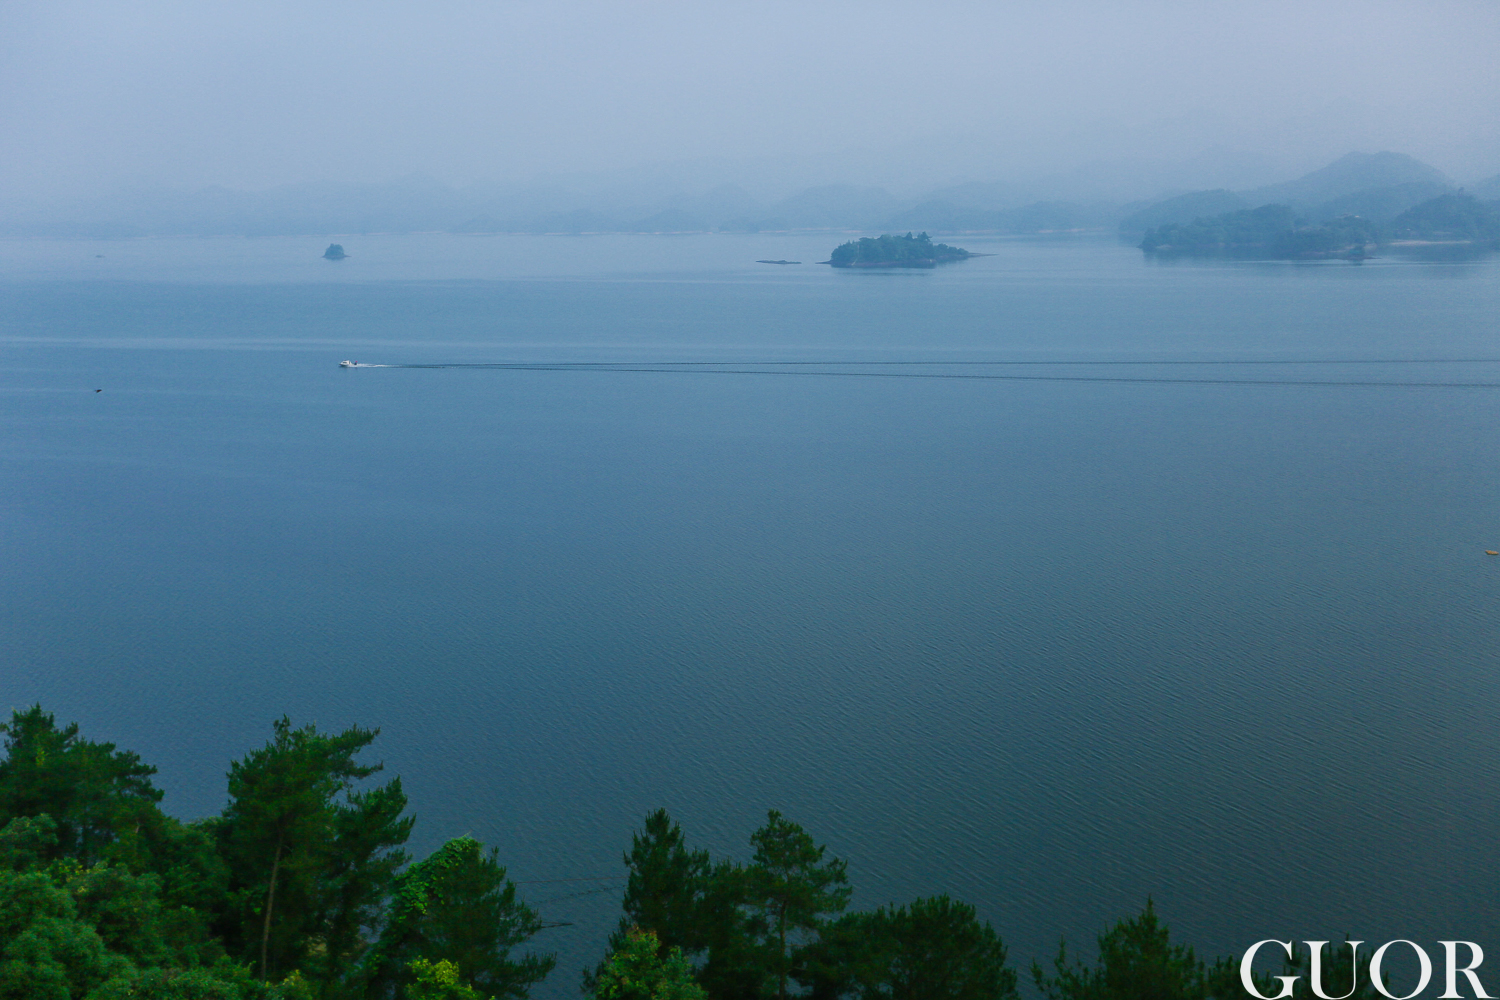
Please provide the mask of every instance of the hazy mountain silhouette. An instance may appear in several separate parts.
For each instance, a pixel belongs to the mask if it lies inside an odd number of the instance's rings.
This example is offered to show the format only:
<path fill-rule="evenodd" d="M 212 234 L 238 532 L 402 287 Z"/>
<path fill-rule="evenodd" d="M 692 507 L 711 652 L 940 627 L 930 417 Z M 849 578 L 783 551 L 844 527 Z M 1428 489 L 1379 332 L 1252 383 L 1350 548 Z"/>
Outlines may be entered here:
<path fill-rule="evenodd" d="M 948 204 L 958 208 L 991 211 L 1019 207 L 1039 200 L 1035 193 L 1024 186 L 1012 183 L 994 182 L 969 182 L 962 184 L 940 188 L 931 192 L 925 200 L 932 203 Z"/>
<path fill-rule="evenodd" d="M 1137 233 L 1165 225 L 1190 223 L 1198 218 L 1211 218 L 1227 213 L 1268 204 L 1287 204 L 1315 222 L 1354 215 L 1384 224 L 1406 210 L 1454 189 L 1441 171 L 1404 154 L 1383 152 L 1374 154 L 1351 153 L 1298 179 L 1239 192 L 1219 190 L 1193 192 L 1146 205 L 1126 216 L 1120 223 L 1121 232 Z"/>
<path fill-rule="evenodd" d="M 589 177 L 556 178 L 528 185 L 478 185 L 458 189 L 419 174 L 380 184 L 321 181 L 250 192 L 213 187 L 196 190 L 138 190 L 59 208 L 12 209 L 0 222 L 0 233 L 13 236 L 114 237 L 170 235 L 307 235 L 429 231 L 542 233 L 736 231 L 804 229 L 1021 233 L 1113 226 L 1135 231 L 1273 202 L 1292 205 L 1299 213 L 1322 219 L 1354 213 L 1380 222 L 1453 188 L 1438 169 L 1399 153 L 1352 153 L 1295 180 L 1246 190 L 1189 190 L 1158 183 L 1164 178 L 1264 175 L 1265 166 L 1256 156 L 1218 150 L 1192 161 L 1161 163 L 1097 161 L 1029 181 L 951 181 L 901 197 L 882 187 L 842 183 L 814 185 L 785 196 L 761 200 L 737 182 L 693 187 L 685 179 L 703 177 L 704 163 L 689 171 L 636 169 Z M 1480 198 L 1500 196 L 1500 176 L 1475 185 Z M 1173 197 L 1135 200 L 1153 185 Z M 1230 162 L 1238 154 L 1247 161 L 1240 171 Z"/>
<path fill-rule="evenodd" d="M 1192 192 L 1151 204 L 1132 213 L 1121 220 L 1119 228 L 1124 233 L 1142 233 L 1151 228 L 1174 223 L 1188 223 L 1199 217 L 1208 217 L 1251 207 L 1244 198 L 1224 189 Z"/>
<path fill-rule="evenodd" d="M 649 233 L 666 233 L 703 232 L 711 227 L 702 217 L 682 209 L 672 208 L 657 213 L 647 218 L 622 227 L 623 231 Z"/>
<path fill-rule="evenodd" d="M 899 200 L 883 189 L 858 187 L 850 185 L 824 185 L 803 191 L 768 207 L 767 214 L 786 221 L 788 228 L 866 229 L 878 226 L 879 222 L 901 206 Z"/>
<path fill-rule="evenodd" d="M 1500 199 L 1500 173 L 1492 177 L 1478 182 L 1468 188 L 1469 193 L 1482 200 L 1491 200 Z"/>
<path fill-rule="evenodd" d="M 1388 222 L 1407 210 L 1453 190 L 1446 184 L 1430 181 L 1420 181 L 1362 190 L 1324 202 L 1306 213 L 1311 220 L 1320 222 L 1348 215 L 1355 215 L 1380 223 Z"/>
<path fill-rule="evenodd" d="M 1447 193 L 1402 212 L 1391 222 L 1391 230 L 1396 235 L 1410 238 L 1434 240 L 1500 240 L 1500 202 L 1482 201 L 1467 193 Z"/>
<path fill-rule="evenodd" d="M 1325 167 L 1313 171 L 1293 181 L 1265 186 L 1241 192 L 1241 196 L 1251 205 L 1278 203 L 1307 208 L 1363 191 L 1413 183 L 1423 183 L 1451 186 L 1451 181 L 1442 172 L 1407 155 L 1393 152 L 1349 153 Z"/>
<path fill-rule="evenodd" d="M 1118 218 L 1119 208 L 1112 204 L 1084 204 L 1063 201 L 1041 202 L 1000 210 L 981 210 L 961 207 L 945 201 L 928 201 L 896 215 L 876 228 L 891 232 L 915 231 L 944 232 L 991 232 L 1019 234 L 1080 230 L 1108 226 Z"/>

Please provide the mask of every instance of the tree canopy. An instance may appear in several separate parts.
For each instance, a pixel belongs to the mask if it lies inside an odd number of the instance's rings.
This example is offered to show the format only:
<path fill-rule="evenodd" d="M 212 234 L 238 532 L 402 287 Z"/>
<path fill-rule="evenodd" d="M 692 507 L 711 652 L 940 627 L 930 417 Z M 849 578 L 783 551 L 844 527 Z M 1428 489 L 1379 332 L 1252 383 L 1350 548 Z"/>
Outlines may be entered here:
<path fill-rule="evenodd" d="M 707 1000 L 707 995 L 694 976 L 692 966 L 677 947 L 670 947 L 663 956 L 661 943 L 653 932 L 631 927 L 622 943 L 612 952 L 603 965 L 592 993 L 596 1000 Z"/>
<path fill-rule="evenodd" d="M 885 234 L 875 238 L 868 237 L 842 244 L 831 252 L 829 263 L 836 267 L 922 266 L 932 266 L 939 262 L 965 259 L 973 255 L 969 251 L 943 244 L 934 244 L 926 231 L 916 235 L 908 233 L 903 236 Z"/>
<path fill-rule="evenodd" d="M 0 775 L 0 1000 L 522 1000 L 555 969 L 556 959 L 530 947 L 546 923 L 521 897 L 496 851 L 467 836 L 450 839 L 414 863 L 403 849 L 414 827 L 399 780 L 373 783 L 382 765 L 362 760 L 378 733 L 355 726 L 332 733 L 278 719 L 267 742 L 230 765 L 226 808 L 217 816 L 187 824 L 161 813 L 153 768 L 109 743 L 92 743 L 37 707 L 11 714 Z M 664 808 L 649 813 L 626 850 L 620 924 L 602 959 L 584 977 L 586 995 L 603 1000 L 1017 1000 L 1017 976 L 1002 938 L 971 904 L 940 895 L 850 912 L 849 866 L 800 825 L 773 809 L 737 858 L 717 858 L 694 846 Z M 1174 943 L 1149 900 L 1144 912 L 1101 933 L 1095 962 L 1078 962 L 1062 944 L 1048 971 L 1033 962 L 1031 979 L 1047 1000 L 1239 1000 L 1245 995 L 1232 960 L 1201 961 L 1187 945 Z M 1366 954 L 1351 961 L 1324 956 L 1321 982 L 1336 994 L 1375 1000 Z M 1311 965 L 1305 955 L 1287 965 L 1306 984 Z"/>
<path fill-rule="evenodd" d="M 1406 239 L 1441 241 L 1500 241 L 1500 202 L 1485 202 L 1463 192 L 1450 192 L 1425 200 L 1379 225 L 1360 215 L 1347 214 L 1315 223 L 1297 217 L 1291 206 L 1272 204 L 1194 219 L 1191 223 L 1168 223 L 1147 230 L 1139 246 L 1150 253 L 1197 253 L 1253 249 L 1281 258 L 1359 255 L 1370 245 Z"/>
<path fill-rule="evenodd" d="M 980 921 L 973 907 L 945 896 L 914 900 L 910 905 L 880 907 L 873 912 L 852 913 L 822 928 L 817 941 L 800 955 L 798 978 L 810 987 L 811 997 L 849 997 L 861 1000 L 1016 1000 L 1017 974 L 1008 964 L 1006 947 L 989 923 Z"/>
<path fill-rule="evenodd" d="M 285 716 L 274 724 L 274 739 L 230 766 L 228 805 L 216 828 L 231 875 L 229 916 L 224 925 L 226 941 L 241 960 L 254 960 L 261 979 L 296 968 L 309 970 L 318 980 L 332 977 L 332 969 L 357 959 L 362 945 L 360 928 L 368 926 L 394 875 L 407 858 L 399 848 L 409 836 L 413 820 L 401 817 L 407 803 L 398 778 L 373 790 L 355 791 L 355 784 L 377 773 L 382 766 L 360 764 L 354 759 L 379 733 L 354 727 L 337 734 L 324 734 L 311 725 L 295 729 Z"/>
<path fill-rule="evenodd" d="M 160 812 L 151 766 L 107 743 L 94 743 L 35 707 L 11 714 L 0 775 L 0 1000 L 351 1000 L 362 996 L 473 999 L 521 996 L 552 967 L 550 957 L 529 955 L 512 962 L 508 951 L 539 930 L 539 919 L 520 901 L 494 856 L 470 838 L 449 843 L 426 862 L 408 867 L 403 845 L 413 829 L 399 779 L 367 787 L 381 766 L 357 760 L 377 734 L 355 726 L 335 734 L 279 719 L 267 744 L 230 765 L 228 803 L 222 815 L 188 825 Z M 371 975 L 379 956 L 397 957 L 396 975 Z"/>
<path fill-rule="evenodd" d="M 1290 205 L 1267 204 L 1253 209 L 1238 210 L 1211 217 L 1200 217 L 1189 223 L 1171 223 L 1148 230 L 1140 244 L 1141 249 L 1156 252 L 1199 252 L 1219 250 L 1258 249 L 1278 257 L 1318 256 L 1360 251 L 1367 245 L 1377 241 L 1378 234 L 1370 221 L 1356 216 L 1347 216 L 1316 225 L 1298 219 Z"/>
<path fill-rule="evenodd" d="M 0 825 L 14 818 L 48 815 L 56 825 L 52 855 L 74 857 L 86 863 L 99 860 L 118 837 L 117 831 L 129 827 L 141 816 L 152 811 L 163 795 L 150 782 L 157 768 L 144 764 L 134 752 L 117 751 L 113 743 L 98 743 L 80 738 L 77 724 L 58 728 L 54 716 L 37 706 L 13 713 L 11 721 L 0 725 L 5 737 L 5 759 L 0 762 Z"/>
<path fill-rule="evenodd" d="M 1210 966 L 1199 960 L 1191 947 L 1171 942 L 1169 928 L 1160 921 L 1150 899 L 1139 916 L 1121 921 L 1097 938 L 1099 957 L 1093 965 L 1068 960 L 1066 942 L 1061 942 L 1050 976 L 1034 961 L 1031 974 L 1038 989 L 1050 1000 L 1197 1000 L 1243 994 L 1237 983 L 1237 967 L 1228 960 L 1221 960 Z"/>
<path fill-rule="evenodd" d="M 510 950 L 530 939 L 541 927 L 539 915 L 519 899 L 494 851 L 486 853 L 479 842 L 467 836 L 448 841 L 423 861 L 411 866 L 397 878 L 385 928 L 363 964 L 361 992 L 368 997 L 384 997 L 417 979 L 412 963 L 421 959 L 451 962 L 461 980 L 485 998 L 526 997 L 528 987 L 544 978 L 556 963 L 552 957 L 527 954 L 513 961 Z"/>
<path fill-rule="evenodd" d="M 1468 193 L 1458 192 L 1441 195 L 1404 211 L 1393 220 L 1390 227 L 1393 235 L 1399 238 L 1438 240 L 1500 240 L 1500 201 L 1483 202 Z"/>

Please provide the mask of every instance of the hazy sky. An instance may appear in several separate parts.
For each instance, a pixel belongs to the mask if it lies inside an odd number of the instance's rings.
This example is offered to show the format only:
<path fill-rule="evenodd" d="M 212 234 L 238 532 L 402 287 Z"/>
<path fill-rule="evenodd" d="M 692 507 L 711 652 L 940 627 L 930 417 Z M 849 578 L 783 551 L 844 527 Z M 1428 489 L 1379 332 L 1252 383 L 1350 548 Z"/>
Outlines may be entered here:
<path fill-rule="evenodd" d="M 1295 2 L 1075 3 L 853 2 L 658 3 L 488 2 L 88 2 L 5 0 L 0 7 L 0 185 L 10 200 L 94 193 L 126 184 L 218 184 L 247 188 L 326 178 L 382 180 L 418 171 L 458 185 L 695 158 L 811 157 L 932 138 L 944 150 L 937 174 L 1007 179 L 1100 158 L 1182 158 L 1213 146 L 1260 151 L 1302 170 L 1351 149 L 1396 149 L 1425 159 L 1464 182 L 1500 171 L 1500 2 Z"/>

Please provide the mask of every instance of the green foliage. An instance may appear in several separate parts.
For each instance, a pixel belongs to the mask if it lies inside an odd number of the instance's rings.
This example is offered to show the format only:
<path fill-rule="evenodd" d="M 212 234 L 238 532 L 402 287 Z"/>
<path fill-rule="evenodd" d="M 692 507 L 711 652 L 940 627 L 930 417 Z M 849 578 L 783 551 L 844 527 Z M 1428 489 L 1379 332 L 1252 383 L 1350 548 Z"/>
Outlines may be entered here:
<path fill-rule="evenodd" d="M 425 959 L 418 959 L 407 965 L 412 978 L 404 993 L 409 1000 L 480 1000 L 481 995 L 474 989 L 463 982 L 457 965 L 445 959 L 433 964 Z"/>
<path fill-rule="evenodd" d="M 44 813 L 33 817 L 15 817 L 0 827 L 0 869 L 19 872 L 42 867 L 48 858 L 55 855 L 58 841 L 56 822 L 48 815 Z"/>
<path fill-rule="evenodd" d="M 134 873 L 151 874 L 159 881 L 162 933 L 169 946 L 188 964 L 210 963 L 224 956 L 223 946 L 211 935 L 210 926 L 225 909 L 229 883 L 228 867 L 218 852 L 211 824 L 186 824 L 158 812 L 149 815 L 146 822 L 119 834 L 108 853 L 112 866 Z"/>
<path fill-rule="evenodd" d="M 699 970 L 699 981 L 716 1000 L 759 1000 L 774 993 L 774 962 L 767 946 L 767 922 L 759 911 L 746 906 L 749 896 L 747 870 L 729 860 L 714 864 L 701 905 L 699 920 L 707 939 L 707 958 Z"/>
<path fill-rule="evenodd" d="M 1391 224 L 1392 232 L 1399 237 L 1432 240 L 1500 240 L 1500 202 L 1482 202 L 1468 194 L 1462 192 L 1441 195 L 1413 207 L 1397 216 Z"/>
<path fill-rule="evenodd" d="M 1163 250 L 1216 249 L 1247 246 L 1268 247 L 1294 227 L 1294 214 L 1291 206 L 1274 204 L 1224 213 L 1210 217 L 1199 217 L 1186 224 L 1168 224 L 1148 230 L 1139 246 L 1146 250 Z"/>
<path fill-rule="evenodd" d="M 688 850 L 682 830 L 662 808 L 648 815 L 641 830 L 633 834 L 631 850 L 623 856 L 629 875 L 622 903 L 623 914 L 618 928 L 609 939 L 609 952 L 617 952 L 626 945 L 633 927 L 652 933 L 663 956 L 676 947 L 691 957 L 708 948 L 711 922 L 704 919 L 705 906 L 712 882 L 712 864 L 707 850 Z M 584 977 L 584 991 L 592 992 L 606 960 Z"/>
<path fill-rule="evenodd" d="M 862 997 L 865 987 L 883 981 L 884 960 L 889 950 L 876 932 L 876 914 L 869 912 L 852 912 L 822 924 L 814 940 L 796 952 L 793 975 L 807 990 L 806 996 L 814 1000 L 843 1000 Z"/>
<path fill-rule="evenodd" d="M 232 953 L 255 963 L 262 980 L 300 968 L 317 981 L 328 982 L 355 960 L 364 947 L 360 929 L 372 922 L 397 868 L 406 860 L 398 848 L 409 836 L 412 820 L 399 818 L 406 804 L 398 779 L 368 792 L 354 792 L 354 784 L 380 771 L 380 765 L 361 765 L 354 759 L 379 733 L 354 727 L 337 734 L 320 733 L 313 725 L 294 730 L 286 717 L 275 722 L 273 740 L 233 764 L 228 776 L 230 801 L 216 829 L 230 873 L 229 917 L 223 928 Z"/>
<path fill-rule="evenodd" d="M 20 872 L 0 871 L 0 1000 L 73 1000 L 114 976 L 127 973 L 131 967 L 127 959 L 109 952 L 99 934 L 79 917 L 72 896 L 41 871 Z"/>
<path fill-rule="evenodd" d="M 972 256 L 968 251 L 943 244 L 933 244 L 928 234 L 924 232 L 914 236 L 910 233 L 900 236 L 886 234 L 876 238 L 863 238 L 840 245 L 831 253 L 829 263 L 837 267 L 882 266 L 929 266 L 940 261 L 958 260 Z"/>
<path fill-rule="evenodd" d="M 229 805 L 217 820 L 186 825 L 161 813 L 150 767 L 110 744 L 88 742 L 37 707 L 11 716 L 0 779 L 0 1000 L 490 1000 L 522 997 L 555 967 L 553 956 L 513 953 L 543 926 L 537 913 L 519 899 L 496 855 L 469 837 L 458 838 L 402 871 L 411 826 L 400 782 L 356 787 L 381 769 L 355 760 L 377 734 L 355 727 L 334 735 L 277 721 L 272 741 L 231 766 Z M 753 858 L 744 866 L 692 849 L 664 809 L 655 811 L 631 840 L 621 928 L 585 990 L 598 1000 L 785 1000 L 793 978 L 811 1000 L 1016 1000 L 1016 979 L 1000 937 L 970 906 L 943 896 L 842 916 L 851 895 L 845 864 L 777 811 L 752 836 Z M 1064 943 L 1048 973 L 1033 963 L 1032 976 L 1047 1000 L 1191 1000 L 1244 998 L 1234 961 L 1206 964 L 1171 938 L 1149 901 L 1143 914 L 1101 934 L 1096 964 L 1070 963 Z M 1321 966 L 1326 991 L 1376 1000 L 1365 954 L 1356 968 L 1341 951 Z M 1303 976 L 1295 1000 L 1308 1000 L 1309 962 L 1305 956 L 1287 963 L 1288 974 Z"/>
<path fill-rule="evenodd" d="M 867 988 L 866 997 L 904 1000 L 998 1000 L 1017 997 L 1015 972 L 1007 966 L 1007 949 L 989 924 L 980 922 L 972 906 L 942 896 L 916 901 L 904 908 L 877 911 L 874 923 L 878 939 L 886 944 L 880 968 L 881 979 Z"/>
<path fill-rule="evenodd" d="M 989 924 L 980 922 L 973 907 L 945 896 L 916 900 L 907 906 L 882 908 L 870 913 L 852 913 L 823 928 L 817 941 L 800 954 L 798 979 L 811 987 L 810 996 L 826 1000 L 836 997 L 856 997 L 860 1000 L 1013 1000 L 1018 996 L 1016 972 L 1007 965 L 1007 949 Z"/>
<path fill-rule="evenodd" d="M 941 896 L 917 900 L 903 908 L 877 910 L 874 921 L 877 937 L 885 946 L 880 965 L 881 978 L 865 996 L 904 1000 L 995 1000 L 1017 997 L 1015 972 L 1007 966 L 1007 949 L 989 923 L 980 923 L 973 906 Z"/>
<path fill-rule="evenodd" d="M 209 968 L 155 968 L 114 977 L 88 994 L 87 1000 L 312 1000 L 313 995 L 305 982 L 295 973 L 279 984 L 267 984 L 255 978 L 247 968 L 223 962 Z"/>
<path fill-rule="evenodd" d="M 919 900 L 906 906 L 849 914 L 829 923 L 826 918 L 844 911 L 849 895 L 845 862 L 832 858 L 799 826 L 773 810 L 750 840 L 756 851 L 749 865 L 721 862 L 711 867 L 707 852 L 688 850 L 679 827 L 661 810 L 650 815 L 625 858 L 633 873 L 624 906 L 630 915 L 651 914 L 665 926 L 684 926 L 683 939 L 707 953 L 696 981 L 714 1000 L 760 1000 L 787 996 L 787 978 L 796 978 L 815 1000 L 929 998 L 948 1000 L 1014 1000 L 1017 974 L 1008 966 L 1005 947 L 990 925 L 979 921 L 973 907 L 946 897 Z M 608 968 L 642 952 L 642 940 L 653 942 L 655 959 L 664 961 L 675 952 L 646 927 L 629 924 L 612 941 L 612 954 L 586 981 L 586 991 L 598 996 Z"/>
<path fill-rule="evenodd" d="M 658 937 L 652 931 L 630 928 L 620 947 L 616 948 L 601 968 L 593 994 L 596 1000 L 707 1000 L 707 994 L 694 978 L 692 966 L 679 949 L 673 946 L 664 950 Z"/>
<path fill-rule="evenodd" d="M 405 852 L 396 848 L 408 839 L 415 820 L 403 816 L 407 802 L 398 777 L 383 786 L 349 795 L 347 805 L 335 810 L 333 836 L 328 848 L 314 925 L 320 929 L 321 952 L 314 961 L 304 963 L 303 969 L 322 981 L 332 981 L 353 965 L 366 946 L 364 929 L 377 925 L 399 868 L 409 859 Z"/>
<path fill-rule="evenodd" d="M 1211 967 L 1195 957 L 1192 947 L 1171 944 L 1169 928 L 1158 919 L 1150 899 L 1140 917 L 1122 921 L 1098 937 L 1099 957 L 1094 967 L 1068 962 L 1065 941 L 1053 962 L 1054 974 L 1048 977 L 1035 961 L 1031 971 L 1036 985 L 1049 1000 L 1137 1000 L 1145 996 L 1157 1000 L 1204 1000 L 1208 997 L 1243 996 L 1234 965 L 1226 959 Z"/>
<path fill-rule="evenodd" d="M 655 935 L 663 955 L 674 947 L 692 955 L 707 946 L 706 933 L 699 916 L 712 872 L 712 865 L 708 852 L 703 850 L 689 851 L 679 825 L 673 822 L 665 809 L 659 809 L 647 817 L 642 831 L 633 836 L 632 847 L 624 860 L 630 872 L 622 904 L 628 926 L 636 926 Z"/>
<path fill-rule="evenodd" d="M 518 898 L 493 850 L 487 856 L 478 841 L 465 836 L 451 841 L 398 876 L 386 928 L 364 962 L 359 991 L 369 997 L 388 996 L 394 988 L 412 983 L 412 963 L 419 959 L 453 962 L 463 981 L 473 986 L 481 997 L 526 997 L 530 985 L 541 980 L 555 966 L 555 957 L 527 954 L 512 962 L 509 952 L 532 937 L 541 926 L 538 914 Z"/>
<path fill-rule="evenodd" d="M 792 967 L 787 934 L 814 931 L 823 915 L 840 912 L 846 907 L 852 890 L 847 886 L 846 863 L 839 859 L 823 860 L 827 848 L 819 845 L 798 825 L 785 819 L 778 811 L 769 811 L 767 823 L 753 834 L 750 841 L 756 849 L 751 863 L 744 871 L 745 902 L 766 932 L 770 955 L 770 970 L 778 984 L 778 997 L 786 998 L 786 981 Z"/>
<path fill-rule="evenodd" d="M 103 862 L 87 867 L 67 857 L 42 865 L 49 848 L 55 844 L 55 823 L 46 815 L 14 819 L 0 831 L 0 870 L 36 873 L 70 897 L 75 917 L 97 934 L 108 951 L 141 966 L 164 964 L 196 965 L 215 960 L 223 951 L 207 936 L 205 915 L 190 908 L 166 905 L 161 891 L 162 879 L 154 874 L 136 874 L 121 865 Z"/>
<path fill-rule="evenodd" d="M 1355 216 L 1346 216 L 1323 223 L 1318 226 L 1297 228 L 1282 234 L 1273 246 L 1276 256 L 1287 257 L 1326 256 L 1341 253 L 1362 252 L 1367 245 L 1377 242 L 1378 237 L 1375 228 L 1368 220 Z"/>
<path fill-rule="evenodd" d="M 76 723 L 59 729 L 53 716 L 37 705 L 27 710 L 13 712 L 10 723 L 0 724 L 0 732 L 6 733 L 4 761 L 0 761 L 0 826 L 15 818 L 48 815 L 56 822 L 56 843 L 48 857 L 72 857 L 88 865 L 99 858 L 120 830 L 127 829 L 154 813 L 162 794 L 149 782 L 156 768 L 143 764 L 135 753 L 116 751 L 114 744 L 81 740 Z"/>
<path fill-rule="evenodd" d="M 752 1000 L 785 995 L 787 978 L 793 970 L 792 946 L 817 928 L 823 915 L 843 911 L 849 896 L 845 863 L 837 859 L 824 861 L 825 852 L 801 827 L 772 810 L 765 825 L 750 838 L 756 853 L 748 866 L 725 861 L 712 865 L 707 852 L 688 850 L 681 830 L 662 809 L 648 816 L 625 858 L 632 874 L 624 898 L 625 917 L 610 946 L 617 954 L 628 945 L 632 926 L 652 933 L 663 961 L 676 948 L 688 956 L 704 954 L 697 981 L 717 1000 Z M 597 989 L 605 963 L 585 978 L 585 991 Z"/>
<path fill-rule="evenodd" d="M 1354 216 L 1347 216 L 1316 226 L 1299 224 L 1290 206 L 1273 204 L 1209 217 L 1200 217 L 1188 224 L 1172 223 L 1148 230 L 1139 247 L 1144 250 L 1159 252 L 1195 252 L 1252 248 L 1262 249 L 1277 257 L 1322 256 L 1358 250 L 1378 239 L 1370 221 Z"/>
<path fill-rule="evenodd" d="M 142 967 L 179 964 L 183 959 L 168 942 L 169 930 L 164 919 L 159 895 L 160 879 L 152 875 L 134 875 L 122 867 L 100 864 L 86 869 L 72 863 L 62 863 L 53 867 L 51 874 L 71 895 L 79 918 L 93 928 L 111 952 L 126 957 L 135 965 Z"/>
<path fill-rule="evenodd" d="M 162 795 L 149 782 L 156 769 L 142 763 L 137 755 L 81 738 L 76 724 L 60 728 L 52 715 L 35 706 L 0 727 L 8 735 L 0 771 L 0 866 L 18 871 L 46 867 L 74 894 L 84 920 L 99 928 L 110 948 L 139 961 L 155 961 L 169 955 L 186 962 L 209 961 L 220 952 L 208 934 L 209 912 L 222 903 L 226 882 L 224 866 L 206 832 L 166 816 L 156 804 Z"/>
<path fill-rule="evenodd" d="M 170 908 L 212 911 L 221 906 L 228 887 L 229 871 L 218 851 L 215 822 L 185 824 L 153 808 L 133 818 L 131 825 L 114 831 L 115 835 L 103 854 L 105 859 L 138 873 L 153 873 L 161 878 L 163 904 Z"/>
<path fill-rule="evenodd" d="M 276 722 L 272 741 L 231 766 L 230 802 L 221 818 L 186 825 L 161 813 L 149 777 L 155 770 L 108 744 L 90 743 L 37 708 L 13 714 L 0 771 L 0 801 L 7 811 L 0 827 L 0 998 L 221 1000 L 333 1000 L 365 991 L 388 998 L 403 985 L 414 998 L 520 997 L 552 968 L 552 958 L 507 959 L 509 949 L 534 934 L 540 922 L 519 900 L 492 853 L 486 858 L 472 840 L 456 841 L 402 875 L 400 898 L 390 899 L 412 825 L 399 779 L 367 789 L 355 786 L 381 769 L 355 759 L 377 734 L 356 727 L 333 735 Z M 364 972 L 381 962 L 361 962 L 371 933 L 385 924 L 384 952 L 396 974 L 376 982 Z M 243 965 L 232 962 L 210 930 L 220 933 Z"/>

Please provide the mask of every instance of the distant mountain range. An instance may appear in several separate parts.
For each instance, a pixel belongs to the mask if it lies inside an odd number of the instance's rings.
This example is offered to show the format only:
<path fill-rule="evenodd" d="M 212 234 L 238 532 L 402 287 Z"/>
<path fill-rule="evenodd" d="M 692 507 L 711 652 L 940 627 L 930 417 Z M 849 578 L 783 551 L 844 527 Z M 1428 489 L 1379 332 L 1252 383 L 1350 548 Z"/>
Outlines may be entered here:
<path fill-rule="evenodd" d="M 1134 234 L 1163 225 L 1191 223 L 1194 219 L 1270 204 L 1287 205 L 1314 223 L 1354 214 L 1378 223 L 1386 223 L 1408 209 L 1457 188 L 1441 171 L 1403 154 L 1384 152 L 1375 154 L 1349 153 L 1335 162 L 1291 181 L 1236 193 L 1222 190 L 1195 192 L 1146 206 L 1122 218 L 1120 231 Z"/>
<path fill-rule="evenodd" d="M 1370 246 L 1398 240 L 1500 242 L 1500 202 L 1482 197 L 1500 192 L 1500 178 L 1492 178 L 1473 186 L 1477 194 L 1456 188 L 1448 178 L 1430 166 L 1398 153 L 1352 154 L 1294 180 L 1237 193 L 1221 189 L 1188 193 L 1137 209 L 1120 221 L 1121 234 L 1141 237 L 1140 248 L 1155 253 L 1214 253 L 1252 250 L 1281 258 L 1347 256 L 1363 258 Z"/>
<path fill-rule="evenodd" d="M 1500 249 L 1500 201 L 1482 201 L 1465 192 L 1446 191 L 1401 212 L 1386 223 L 1377 223 L 1367 216 L 1348 213 L 1316 223 L 1284 202 L 1270 202 L 1251 209 L 1237 209 L 1211 216 L 1200 216 L 1188 223 L 1168 223 L 1148 229 L 1138 246 L 1154 254 L 1239 254 L 1248 251 L 1277 258 L 1318 258 L 1341 257 L 1365 260 L 1370 248 L 1399 241 L 1436 242 L 1462 242 Z"/>
<path fill-rule="evenodd" d="M 1381 224 L 1418 205 L 1460 188 L 1437 169 L 1398 152 L 1352 153 L 1294 180 L 1249 189 L 1170 192 L 1168 197 L 1122 203 L 1108 195 L 1131 190 L 1130 164 L 1093 164 L 1026 185 L 998 182 L 948 184 L 914 196 L 899 197 L 880 187 L 828 183 L 765 202 L 732 183 L 694 192 L 680 190 L 667 178 L 600 187 L 478 187 L 458 189 L 418 176 L 380 185 L 323 181 L 249 193 L 216 187 L 192 191 L 145 190 L 61 208 L 12 210 L 0 217 L 0 235 L 42 237 L 120 237 L 174 235 L 312 235 L 384 232 L 665 233 L 811 230 L 956 233 L 981 232 L 1024 234 L 1114 228 L 1128 234 L 1273 203 L 1286 205 L 1314 222 L 1355 214 Z M 1500 198 L 1500 175 L 1469 186 L 1468 192 L 1483 200 Z"/>

